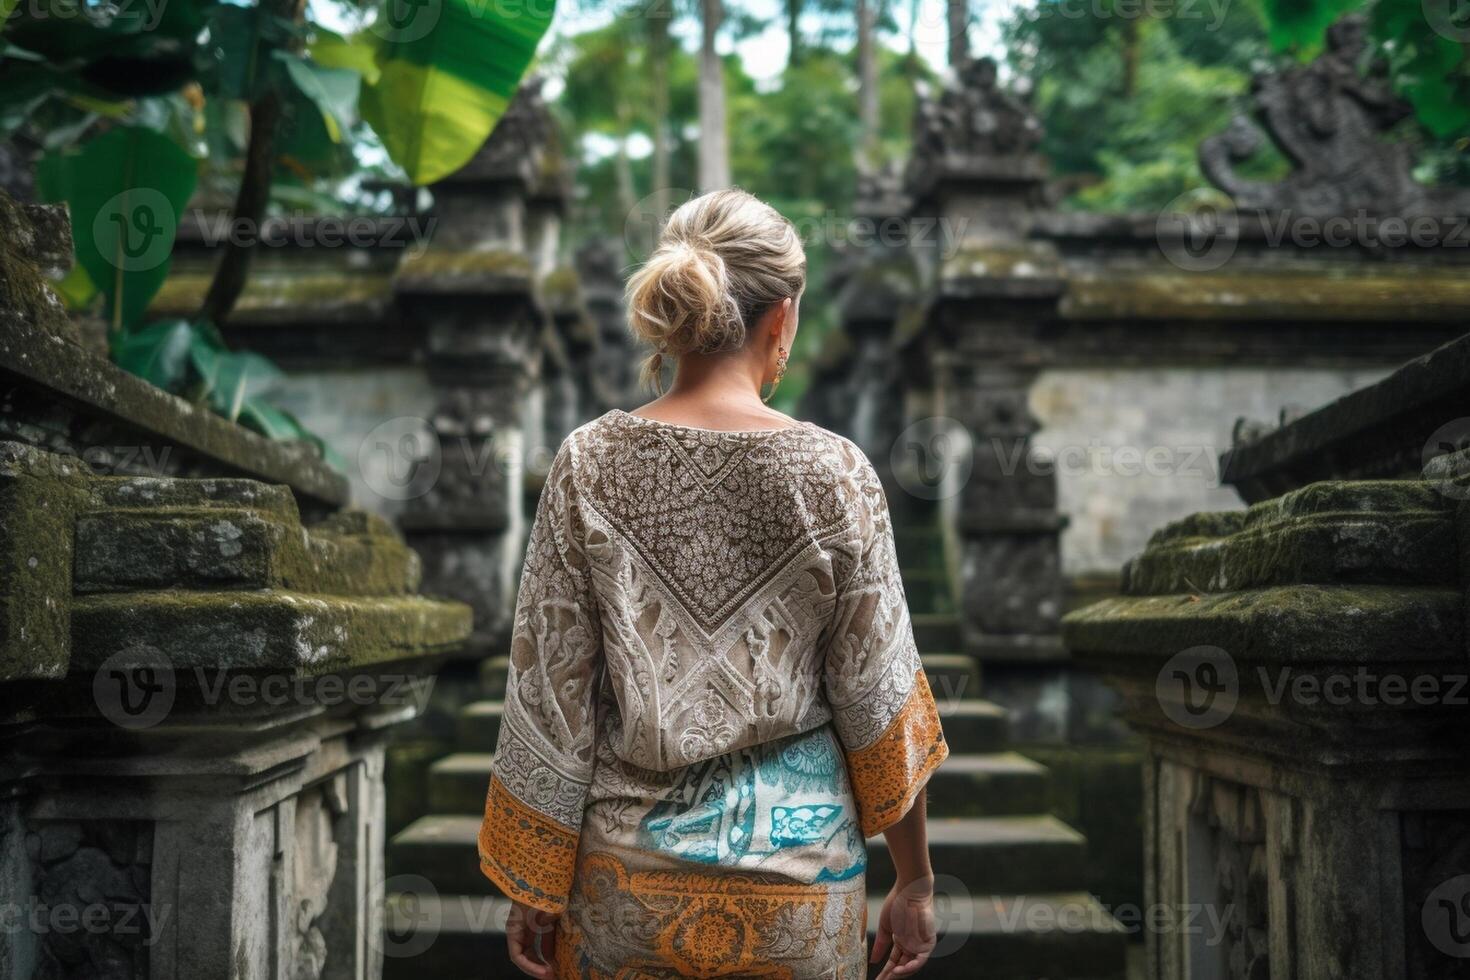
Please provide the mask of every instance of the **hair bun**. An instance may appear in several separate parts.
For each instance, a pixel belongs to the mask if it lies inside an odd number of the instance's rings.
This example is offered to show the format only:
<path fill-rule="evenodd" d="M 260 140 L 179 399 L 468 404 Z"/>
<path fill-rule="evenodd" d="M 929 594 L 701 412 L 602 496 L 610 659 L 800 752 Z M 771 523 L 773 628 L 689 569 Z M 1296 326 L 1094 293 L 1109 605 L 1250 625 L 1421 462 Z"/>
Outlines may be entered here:
<path fill-rule="evenodd" d="M 805 256 L 791 223 L 769 206 L 741 190 L 711 192 L 683 204 L 671 217 L 653 254 L 629 280 L 626 290 L 630 331 L 653 351 L 643 373 L 645 381 L 655 382 L 663 357 L 734 350 L 743 345 L 754 319 L 780 299 L 798 297 L 805 286 Z"/>
<path fill-rule="evenodd" d="M 636 336 L 659 354 L 676 357 L 691 352 L 709 353 L 738 347 L 745 337 L 739 307 L 731 292 L 725 261 L 713 249 L 684 239 L 664 240 L 629 284 L 630 327 Z"/>

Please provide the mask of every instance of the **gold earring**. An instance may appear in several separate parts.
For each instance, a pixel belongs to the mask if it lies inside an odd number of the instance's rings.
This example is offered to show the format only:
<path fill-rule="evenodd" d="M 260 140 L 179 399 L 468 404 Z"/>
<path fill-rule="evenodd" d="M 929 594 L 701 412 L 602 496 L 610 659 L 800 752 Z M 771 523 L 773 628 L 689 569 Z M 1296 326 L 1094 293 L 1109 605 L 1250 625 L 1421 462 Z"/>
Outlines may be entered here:
<path fill-rule="evenodd" d="M 784 376 L 788 360 L 788 350 L 783 346 L 778 346 L 778 350 L 775 373 L 768 392 L 763 396 L 762 401 L 769 403 Z"/>

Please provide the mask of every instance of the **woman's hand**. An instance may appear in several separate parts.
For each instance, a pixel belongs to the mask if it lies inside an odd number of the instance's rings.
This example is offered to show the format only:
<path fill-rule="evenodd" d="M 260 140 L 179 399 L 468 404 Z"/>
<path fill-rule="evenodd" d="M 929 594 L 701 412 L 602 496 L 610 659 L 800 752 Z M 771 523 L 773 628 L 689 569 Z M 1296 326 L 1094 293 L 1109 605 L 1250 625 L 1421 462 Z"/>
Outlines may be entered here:
<path fill-rule="evenodd" d="M 554 973 L 552 965 L 554 954 L 554 932 L 557 916 L 513 901 L 506 928 L 509 953 L 513 964 L 524 973 L 539 980 L 552 980 Z"/>
<path fill-rule="evenodd" d="M 905 883 L 896 884 L 885 899 L 879 919 L 877 933 L 870 961 L 876 965 L 887 958 L 876 980 L 887 980 L 914 975 L 928 960 L 937 942 L 933 898 L 933 876 L 924 876 Z"/>

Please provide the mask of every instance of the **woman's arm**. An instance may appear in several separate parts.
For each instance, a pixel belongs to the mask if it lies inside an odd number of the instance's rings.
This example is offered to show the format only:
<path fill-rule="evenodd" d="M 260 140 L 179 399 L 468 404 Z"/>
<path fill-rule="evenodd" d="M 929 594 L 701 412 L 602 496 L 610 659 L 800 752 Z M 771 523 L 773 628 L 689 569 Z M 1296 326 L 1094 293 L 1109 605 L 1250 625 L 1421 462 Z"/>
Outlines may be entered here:
<path fill-rule="evenodd" d="M 929 958 L 937 941 L 933 901 L 933 876 L 927 844 L 925 795 L 920 791 L 908 812 L 883 833 L 896 871 L 896 882 L 883 904 L 871 958 L 873 964 L 886 960 L 877 980 L 908 976 L 918 971 Z"/>
<path fill-rule="evenodd" d="M 897 875 L 897 882 L 900 887 L 909 882 L 928 879 L 932 880 L 933 876 L 927 842 L 925 793 L 919 792 L 907 814 L 888 828 L 884 834 Z"/>

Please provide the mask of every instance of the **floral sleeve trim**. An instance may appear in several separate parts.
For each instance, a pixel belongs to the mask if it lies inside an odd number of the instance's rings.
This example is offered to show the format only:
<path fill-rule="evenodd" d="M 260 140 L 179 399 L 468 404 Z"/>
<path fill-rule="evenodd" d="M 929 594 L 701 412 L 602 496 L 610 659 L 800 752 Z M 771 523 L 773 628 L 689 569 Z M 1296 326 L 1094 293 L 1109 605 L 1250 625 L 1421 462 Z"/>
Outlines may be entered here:
<path fill-rule="evenodd" d="M 847 768 L 857 803 L 863 834 L 873 837 L 904 817 L 932 773 L 949 755 L 941 727 L 937 708 L 924 671 L 916 671 L 914 685 L 902 707 L 882 735 L 869 746 L 847 755 Z"/>
<path fill-rule="evenodd" d="M 498 777 L 492 777 L 478 843 L 481 870 L 509 898 L 551 914 L 561 914 L 566 908 L 576 861 L 579 832 L 566 827 L 522 802 L 501 783 Z"/>

